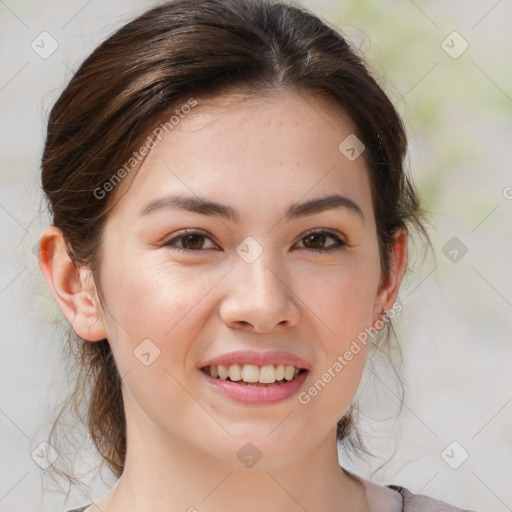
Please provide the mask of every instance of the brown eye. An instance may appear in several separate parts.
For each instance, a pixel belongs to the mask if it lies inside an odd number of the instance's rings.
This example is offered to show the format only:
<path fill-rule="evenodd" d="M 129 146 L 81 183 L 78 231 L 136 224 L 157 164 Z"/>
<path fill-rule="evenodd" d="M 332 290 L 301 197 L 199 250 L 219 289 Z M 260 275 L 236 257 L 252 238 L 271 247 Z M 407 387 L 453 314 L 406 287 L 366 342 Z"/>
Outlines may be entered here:
<path fill-rule="evenodd" d="M 319 254 L 341 249 L 345 246 L 350 245 L 333 233 L 324 230 L 310 233 L 303 237 L 301 240 L 304 244 L 306 252 L 314 254 Z M 163 245 L 181 252 L 196 253 L 204 252 L 204 245 L 206 240 L 213 240 L 202 232 L 190 230 L 181 233 L 165 242 Z M 328 238 L 335 241 L 326 247 L 325 244 Z"/>
<path fill-rule="evenodd" d="M 349 244 L 342 240 L 338 236 L 328 231 L 318 231 L 307 234 L 300 240 L 304 242 L 307 252 L 314 253 L 326 253 L 324 252 L 340 249 Z M 329 238 L 336 242 L 326 247 L 324 245 Z"/>
<path fill-rule="evenodd" d="M 316 248 L 314 249 L 322 248 L 325 243 L 326 239 L 328 238 L 325 234 L 321 233 L 314 233 L 308 235 L 303 239 L 307 242 L 305 242 L 305 246 L 309 248 Z M 322 247 L 317 247 L 314 245 L 319 245 Z M 314 247 L 311 246 L 313 245 Z"/>
<path fill-rule="evenodd" d="M 197 250 L 201 248 L 204 242 L 204 236 L 199 234 L 190 234 L 180 238 L 184 241 L 183 244 L 184 248 L 192 250 Z"/>
<path fill-rule="evenodd" d="M 211 240 L 211 238 L 204 234 L 200 232 L 196 231 L 187 231 L 181 233 L 181 234 L 170 239 L 163 244 L 165 246 L 170 247 L 178 251 L 185 252 L 201 252 L 204 248 L 203 246 L 206 240 Z M 181 242 L 181 245 L 177 245 L 177 242 Z"/>

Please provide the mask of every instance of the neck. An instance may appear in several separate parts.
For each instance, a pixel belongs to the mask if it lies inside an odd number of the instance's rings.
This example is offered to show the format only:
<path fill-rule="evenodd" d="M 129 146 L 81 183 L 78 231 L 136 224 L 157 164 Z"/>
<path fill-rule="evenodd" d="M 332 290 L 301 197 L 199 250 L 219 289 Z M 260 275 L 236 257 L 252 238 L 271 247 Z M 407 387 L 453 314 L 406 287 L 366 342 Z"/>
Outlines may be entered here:
<path fill-rule="evenodd" d="M 187 444 L 181 439 L 175 439 L 152 423 L 136 421 L 127 414 L 128 433 L 128 448 L 123 475 L 102 501 L 96 504 L 102 512 L 152 512 L 167 511 L 208 512 L 212 511 L 234 512 L 239 510 L 254 512 L 267 509 L 277 512 L 328 512 L 369 511 L 363 484 L 340 467 L 338 460 L 335 428 L 315 448 L 280 466 L 265 466 L 265 455 L 251 468 L 240 468 L 228 465 Z M 217 441 L 212 434 L 212 442 Z"/>

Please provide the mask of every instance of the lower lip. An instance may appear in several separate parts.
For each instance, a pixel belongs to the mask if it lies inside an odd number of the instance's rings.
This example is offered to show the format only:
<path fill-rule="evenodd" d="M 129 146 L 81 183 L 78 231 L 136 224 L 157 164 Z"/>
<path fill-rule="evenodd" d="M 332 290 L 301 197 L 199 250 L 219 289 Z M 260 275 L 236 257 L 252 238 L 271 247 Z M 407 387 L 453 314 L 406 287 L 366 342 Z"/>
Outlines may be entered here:
<path fill-rule="evenodd" d="M 199 370 L 207 381 L 209 385 L 213 386 L 217 391 L 240 403 L 251 404 L 255 405 L 276 403 L 288 399 L 297 393 L 307 377 L 309 371 L 304 371 L 292 380 L 285 383 L 267 387 L 258 387 L 247 384 L 237 384 L 237 383 L 212 377 L 203 371 Z"/>

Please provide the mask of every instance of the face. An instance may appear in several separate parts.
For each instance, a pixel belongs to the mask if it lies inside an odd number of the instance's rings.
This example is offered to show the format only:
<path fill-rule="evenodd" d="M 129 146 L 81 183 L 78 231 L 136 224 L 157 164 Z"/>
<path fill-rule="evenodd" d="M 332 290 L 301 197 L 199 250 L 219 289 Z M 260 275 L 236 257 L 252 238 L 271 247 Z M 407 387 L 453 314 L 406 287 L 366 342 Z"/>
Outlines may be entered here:
<path fill-rule="evenodd" d="M 115 192 L 118 199 L 106 223 L 101 254 L 102 321 L 123 381 L 123 392 L 129 429 L 158 432 L 169 444 L 181 444 L 229 465 L 243 467 L 237 452 L 250 440 L 264 456 L 259 467 L 289 462 L 313 449 L 331 434 L 357 392 L 367 353 L 364 343 L 349 361 L 343 357 L 363 330 L 372 326 L 381 310 L 379 254 L 368 173 L 362 156 L 350 161 L 337 148 L 354 130 L 349 118 L 327 100 L 287 91 L 264 99 L 231 97 L 192 110 L 170 134 L 155 146 L 130 182 L 124 181 Z M 248 380 L 284 379 L 279 364 L 303 370 L 286 384 L 265 385 L 237 384 L 215 377 L 220 361 L 233 378 L 237 380 L 237 362 Z M 223 204 L 224 208 L 182 209 L 168 198 L 178 196 Z M 335 195 L 343 196 L 340 201 L 302 209 L 296 205 Z"/>

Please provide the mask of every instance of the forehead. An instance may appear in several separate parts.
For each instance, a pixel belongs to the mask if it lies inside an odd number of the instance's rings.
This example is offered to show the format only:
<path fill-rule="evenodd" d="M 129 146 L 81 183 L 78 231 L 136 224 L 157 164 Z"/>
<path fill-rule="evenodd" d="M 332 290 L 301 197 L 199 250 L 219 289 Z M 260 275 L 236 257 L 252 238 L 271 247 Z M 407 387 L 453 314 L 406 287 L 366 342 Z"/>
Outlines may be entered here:
<path fill-rule="evenodd" d="M 301 197 L 340 192 L 360 203 L 367 203 L 370 198 L 368 175 L 363 157 L 350 161 L 339 149 L 340 144 L 355 132 L 353 123 L 339 105 L 321 96 L 286 90 L 263 96 L 250 96 L 235 94 L 197 100 L 198 104 L 185 115 L 181 116 L 179 123 L 155 145 L 131 180 L 122 183 L 120 189 L 127 189 L 116 207 L 130 207 L 132 213 L 157 194 L 170 193 L 197 194 L 226 202 L 228 197 L 242 209 L 251 205 L 267 205 L 271 199 L 277 204 L 288 203 Z"/>

